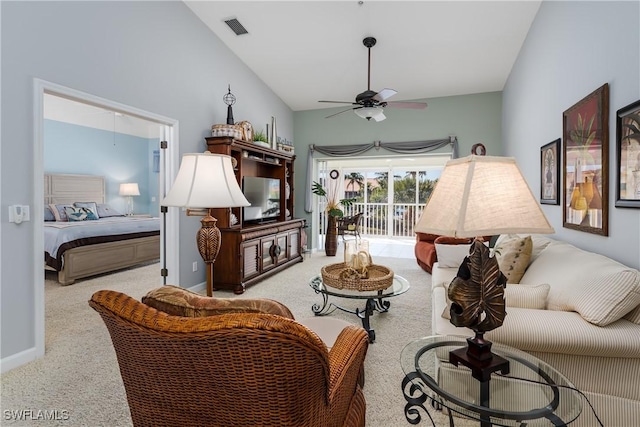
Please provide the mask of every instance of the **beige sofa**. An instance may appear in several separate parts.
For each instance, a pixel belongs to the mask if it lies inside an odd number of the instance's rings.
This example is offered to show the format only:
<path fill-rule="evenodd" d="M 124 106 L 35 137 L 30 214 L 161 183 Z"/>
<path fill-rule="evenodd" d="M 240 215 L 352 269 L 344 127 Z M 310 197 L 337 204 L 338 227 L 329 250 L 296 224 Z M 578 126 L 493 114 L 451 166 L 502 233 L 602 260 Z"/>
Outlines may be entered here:
<path fill-rule="evenodd" d="M 508 284 L 505 293 L 507 315 L 502 326 L 486 334 L 487 339 L 520 349 L 537 357 L 560 371 L 580 390 L 585 393 L 605 426 L 623 427 L 640 425 L 640 272 L 601 255 L 585 251 L 567 243 L 540 236 L 531 236 L 533 251 L 519 284 Z M 433 334 L 472 336 L 472 330 L 454 327 L 447 317 L 446 289 L 457 272 L 457 268 L 440 266 L 440 261 L 434 265 L 432 275 L 432 316 Z M 589 427 L 598 425 L 589 407 L 585 402 L 582 414 L 573 425 Z M 525 236 L 500 236 L 496 248 L 510 240 Z M 541 288 L 549 291 L 540 293 Z"/>

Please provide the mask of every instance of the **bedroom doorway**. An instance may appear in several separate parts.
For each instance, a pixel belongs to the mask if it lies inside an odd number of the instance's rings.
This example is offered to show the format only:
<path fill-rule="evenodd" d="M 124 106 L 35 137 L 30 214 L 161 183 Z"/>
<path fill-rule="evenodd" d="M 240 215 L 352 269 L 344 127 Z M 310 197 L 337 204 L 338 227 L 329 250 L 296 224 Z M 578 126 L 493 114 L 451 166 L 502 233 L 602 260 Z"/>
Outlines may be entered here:
<path fill-rule="evenodd" d="M 44 208 L 45 143 L 45 119 L 71 123 L 82 127 L 102 129 L 113 133 L 114 144 L 119 144 L 115 134 L 134 132 L 131 126 L 139 130 L 147 127 L 147 139 L 167 142 L 167 149 L 150 149 L 149 168 L 154 177 L 150 180 L 154 183 L 147 188 L 154 193 L 140 207 L 142 213 L 147 213 L 159 216 L 159 204 L 170 185 L 178 170 L 179 160 L 178 121 L 133 107 L 38 79 L 34 79 L 34 215 L 34 278 L 35 316 L 36 357 L 44 356 L 45 344 L 45 321 L 44 270 L 41 263 L 44 250 L 44 224 L 41 219 Z M 168 269 L 167 281 L 177 283 L 179 275 L 178 248 L 178 228 L 179 218 L 168 216 L 164 222 L 161 218 L 160 232 L 161 236 L 160 264 Z M 120 123 L 121 127 L 113 126 L 108 129 L 103 128 L 110 120 L 112 124 Z M 158 271 L 158 283 L 162 285 L 162 278 Z M 81 111 L 87 113 L 83 118 Z"/>

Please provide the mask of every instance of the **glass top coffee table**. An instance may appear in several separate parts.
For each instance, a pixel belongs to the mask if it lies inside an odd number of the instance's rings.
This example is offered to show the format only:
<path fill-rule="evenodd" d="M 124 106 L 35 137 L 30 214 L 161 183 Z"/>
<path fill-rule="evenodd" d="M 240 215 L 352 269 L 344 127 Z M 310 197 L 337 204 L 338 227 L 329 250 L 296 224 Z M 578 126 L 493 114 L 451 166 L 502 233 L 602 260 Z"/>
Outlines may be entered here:
<path fill-rule="evenodd" d="M 386 299 L 400 295 L 408 291 L 410 287 L 409 282 L 401 276 L 395 275 L 391 286 L 382 290 L 364 291 L 360 291 L 348 289 L 340 289 L 328 286 L 324 283 L 321 274 L 310 280 L 310 287 L 317 293 L 322 295 L 323 299 L 322 305 L 316 304 L 312 305 L 312 310 L 316 316 L 322 316 L 327 315 L 338 309 L 350 313 L 355 314 L 362 320 L 363 328 L 368 332 L 370 344 L 375 341 L 375 332 L 370 326 L 369 318 L 375 311 L 382 312 L 387 312 L 390 306 L 390 302 L 385 300 Z M 366 300 L 364 309 L 359 309 L 351 310 L 329 302 L 329 296 L 351 299 L 359 299 Z"/>
<path fill-rule="evenodd" d="M 457 366 L 449 362 L 449 352 L 467 345 L 465 337 L 451 336 L 430 336 L 411 342 L 401 352 L 401 363 L 405 376 L 402 383 L 403 394 L 407 403 L 404 410 L 408 423 L 415 424 L 421 421 L 420 408 L 431 418 L 424 405 L 428 398 L 435 409 L 448 408 L 450 424 L 454 426 L 452 412 L 480 421 L 480 426 L 565 426 L 574 421 L 582 412 L 582 400 L 580 394 L 565 377 L 548 364 L 524 352 L 508 346 L 493 343 L 492 352 L 509 360 L 508 374 L 493 373 L 489 381 L 481 382 L 471 376 L 471 371 L 461 364 Z"/>

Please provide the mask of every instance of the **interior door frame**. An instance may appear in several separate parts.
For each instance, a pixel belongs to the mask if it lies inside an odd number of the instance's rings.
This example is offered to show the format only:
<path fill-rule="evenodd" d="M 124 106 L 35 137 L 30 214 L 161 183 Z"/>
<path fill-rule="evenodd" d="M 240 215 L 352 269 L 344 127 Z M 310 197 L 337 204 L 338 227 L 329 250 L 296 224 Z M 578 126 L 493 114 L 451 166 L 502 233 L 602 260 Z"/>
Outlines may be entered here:
<path fill-rule="evenodd" d="M 43 181 L 44 171 L 44 95 L 48 94 L 57 96 L 119 112 L 163 125 L 163 139 L 168 142 L 168 148 L 161 151 L 159 196 L 166 194 L 177 173 L 179 166 L 179 124 L 177 120 L 113 101 L 34 77 L 33 106 L 34 137 L 33 142 L 33 198 L 32 202 L 33 240 L 34 313 L 35 357 L 42 357 L 45 353 L 45 308 L 43 254 L 44 248 L 44 185 Z M 167 282 L 172 283 L 179 283 L 179 217 L 174 215 L 167 215 L 165 228 L 161 220 L 161 240 L 166 239 L 166 255 L 161 249 L 161 264 L 165 259 L 168 271 Z M 162 278 L 159 271 L 157 284 L 162 285 Z M 163 162 L 162 153 L 165 157 Z"/>

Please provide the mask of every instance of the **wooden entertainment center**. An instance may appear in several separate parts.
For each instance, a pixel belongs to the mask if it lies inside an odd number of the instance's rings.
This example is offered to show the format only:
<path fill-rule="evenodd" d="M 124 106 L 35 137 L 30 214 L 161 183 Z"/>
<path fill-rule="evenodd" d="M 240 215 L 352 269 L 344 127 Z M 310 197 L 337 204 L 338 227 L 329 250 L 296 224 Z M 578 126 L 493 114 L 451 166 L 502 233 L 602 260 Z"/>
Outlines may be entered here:
<path fill-rule="evenodd" d="M 232 290 L 237 294 L 243 293 L 247 287 L 269 276 L 294 264 L 302 261 L 301 236 L 304 220 L 293 218 L 294 206 L 294 165 L 295 155 L 286 151 L 275 150 L 268 147 L 227 137 L 207 137 L 206 139 L 208 151 L 231 156 L 236 162 L 234 169 L 237 180 L 242 189 L 244 177 L 259 177 L 279 180 L 279 213 L 274 217 L 263 220 L 250 220 L 244 217 L 244 208 L 213 209 L 213 216 L 218 220 L 217 225 L 222 235 L 220 252 L 215 262 L 213 280 L 214 288 Z"/>

